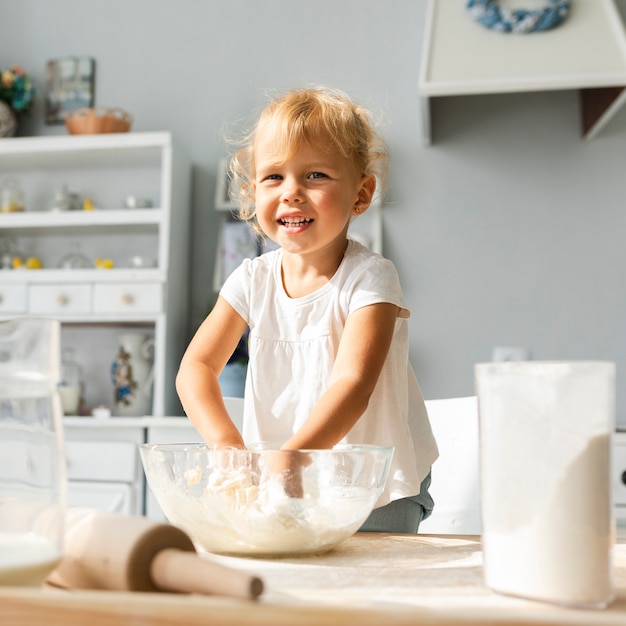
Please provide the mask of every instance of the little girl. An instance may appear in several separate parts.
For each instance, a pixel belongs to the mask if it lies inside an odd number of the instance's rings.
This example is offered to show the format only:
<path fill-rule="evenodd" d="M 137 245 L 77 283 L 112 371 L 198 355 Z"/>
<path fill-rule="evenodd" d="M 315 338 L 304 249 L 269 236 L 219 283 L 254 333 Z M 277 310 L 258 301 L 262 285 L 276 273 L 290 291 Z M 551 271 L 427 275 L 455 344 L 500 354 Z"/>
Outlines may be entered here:
<path fill-rule="evenodd" d="M 193 338 L 181 362 L 176 384 L 184 409 L 203 439 L 214 447 L 245 448 L 245 442 L 270 442 L 284 450 L 332 448 L 337 442 L 393 446 L 395 450 L 387 484 L 377 506 L 360 530 L 417 533 L 420 521 L 429 515 L 434 504 L 428 493 L 431 465 L 438 455 L 422 396 L 408 359 L 408 311 L 394 265 L 348 237 L 349 222 L 369 208 L 378 181 L 384 182 L 389 155 L 367 112 L 338 91 L 315 88 L 290 92 L 269 103 L 232 163 L 233 174 L 240 191 L 240 215 L 262 235 L 274 241 L 280 248 L 246 261 L 226 280 L 215 306 Z M 217 379 L 247 327 L 249 331 L 249 363 L 245 390 L 243 436 L 237 429 L 226 411 Z"/>

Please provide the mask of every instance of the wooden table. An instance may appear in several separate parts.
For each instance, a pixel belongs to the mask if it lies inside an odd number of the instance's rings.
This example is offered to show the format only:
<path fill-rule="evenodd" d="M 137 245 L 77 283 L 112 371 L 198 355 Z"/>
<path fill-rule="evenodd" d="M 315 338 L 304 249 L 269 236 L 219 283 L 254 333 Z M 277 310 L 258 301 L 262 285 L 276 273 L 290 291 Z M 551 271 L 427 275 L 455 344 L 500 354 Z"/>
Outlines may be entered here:
<path fill-rule="evenodd" d="M 235 625 L 278 626 L 287 625 L 310 626 L 320 624 L 343 626 L 401 626 L 416 625 L 449 626 L 453 624 L 500 625 L 626 625 L 626 540 L 618 540 L 614 550 L 616 598 L 609 608 L 602 610 L 574 610 L 498 595 L 483 585 L 480 538 L 471 536 L 404 535 L 361 533 L 347 540 L 334 551 L 321 556 L 270 560 L 207 556 L 220 562 L 258 574 L 264 579 L 265 591 L 258 602 L 248 602 L 216 597 L 95 591 L 66 591 L 55 589 L 0 588 L 0 625 L 5 626 L 158 626 Z"/>

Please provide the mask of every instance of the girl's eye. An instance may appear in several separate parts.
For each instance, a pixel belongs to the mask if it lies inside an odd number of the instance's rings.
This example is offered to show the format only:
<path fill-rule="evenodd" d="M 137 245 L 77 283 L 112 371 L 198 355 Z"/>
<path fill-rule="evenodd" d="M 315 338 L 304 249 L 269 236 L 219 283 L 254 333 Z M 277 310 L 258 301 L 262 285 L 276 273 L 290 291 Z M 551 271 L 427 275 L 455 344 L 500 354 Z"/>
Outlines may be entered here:
<path fill-rule="evenodd" d="M 309 178 L 317 179 L 322 178 L 326 178 L 326 174 L 319 172 L 316 171 L 309 174 Z"/>
<path fill-rule="evenodd" d="M 283 178 L 278 174 L 269 174 L 264 177 L 264 180 L 280 180 Z"/>

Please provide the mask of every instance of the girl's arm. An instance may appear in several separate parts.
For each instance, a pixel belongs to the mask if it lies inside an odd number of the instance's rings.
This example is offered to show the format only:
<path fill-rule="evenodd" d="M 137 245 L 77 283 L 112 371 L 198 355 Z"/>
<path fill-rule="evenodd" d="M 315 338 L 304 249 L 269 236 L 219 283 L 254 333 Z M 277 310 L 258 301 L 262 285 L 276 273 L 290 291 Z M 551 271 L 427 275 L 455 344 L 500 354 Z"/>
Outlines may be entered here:
<path fill-rule="evenodd" d="M 228 447 L 245 448 L 241 435 L 229 416 L 224 403 L 218 377 L 229 359 L 246 328 L 246 323 L 225 299 L 219 296 L 216 305 L 198 329 L 183 356 L 176 378 L 176 388 L 186 413 L 203 439 L 212 447 Z"/>
<path fill-rule="evenodd" d="M 354 425 L 366 409 L 371 395 L 374 390 L 391 344 L 399 307 L 390 303 L 378 303 L 358 309 L 349 316 L 346 322 L 335 362 L 331 374 L 329 386 L 300 429 L 283 444 L 283 449 L 317 449 L 330 448 L 340 441 Z"/>

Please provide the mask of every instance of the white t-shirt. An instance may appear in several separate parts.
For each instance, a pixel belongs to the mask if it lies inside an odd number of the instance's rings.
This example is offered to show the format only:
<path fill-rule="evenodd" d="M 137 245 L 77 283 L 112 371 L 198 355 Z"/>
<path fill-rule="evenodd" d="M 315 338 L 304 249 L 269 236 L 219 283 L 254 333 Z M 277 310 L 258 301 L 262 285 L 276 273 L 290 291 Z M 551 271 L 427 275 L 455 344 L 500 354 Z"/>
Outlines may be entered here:
<path fill-rule="evenodd" d="M 229 276 L 220 293 L 249 325 L 249 363 L 245 389 L 243 435 L 245 443 L 269 442 L 278 446 L 299 429 L 326 389 L 346 320 L 352 312 L 364 306 L 384 302 L 396 304 L 400 309 L 391 346 L 381 374 L 366 411 L 342 441 L 351 444 L 371 444 L 395 447 L 389 478 L 377 506 L 382 506 L 393 500 L 419 494 L 420 485 L 438 454 L 421 391 L 408 359 L 408 311 L 394 264 L 350 239 L 343 259 L 333 278 L 317 291 L 300 298 L 290 298 L 283 288 L 281 276 L 282 251 L 278 249 L 253 259 L 247 259 Z"/>

